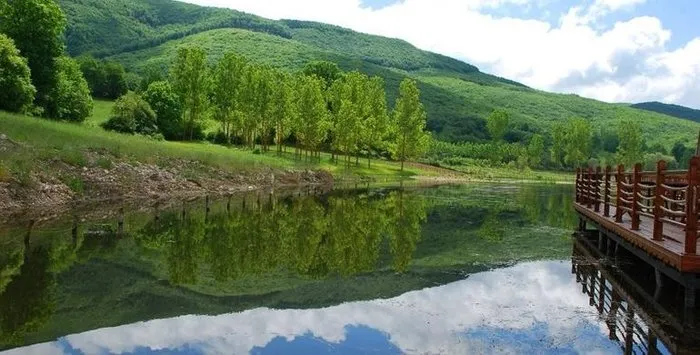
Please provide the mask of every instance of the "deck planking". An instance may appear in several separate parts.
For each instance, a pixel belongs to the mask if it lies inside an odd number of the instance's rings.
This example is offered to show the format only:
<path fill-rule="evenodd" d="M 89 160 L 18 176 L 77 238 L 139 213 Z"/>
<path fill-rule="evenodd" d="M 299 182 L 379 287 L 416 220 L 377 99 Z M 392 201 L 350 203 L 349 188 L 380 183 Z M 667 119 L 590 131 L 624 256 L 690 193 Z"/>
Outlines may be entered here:
<path fill-rule="evenodd" d="M 678 226 L 665 223 L 663 234 L 664 237 L 662 241 L 657 241 L 653 240 L 653 219 L 645 216 L 640 216 L 640 229 L 634 232 L 631 228 L 631 219 L 629 214 L 624 214 L 621 223 L 617 223 L 614 218 L 616 209 L 614 205 L 610 207 L 610 217 L 605 217 L 602 210 L 597 212 L 580 203 L 574 203 L 575 209 L 579 212 L 606 229 L 613 232 L 632 244 L 679 271 L 696 273 L 700 272 L 700 256 L 694 254 L 690 255 L 685 253 L 685 233 L 684 229 Z"/>

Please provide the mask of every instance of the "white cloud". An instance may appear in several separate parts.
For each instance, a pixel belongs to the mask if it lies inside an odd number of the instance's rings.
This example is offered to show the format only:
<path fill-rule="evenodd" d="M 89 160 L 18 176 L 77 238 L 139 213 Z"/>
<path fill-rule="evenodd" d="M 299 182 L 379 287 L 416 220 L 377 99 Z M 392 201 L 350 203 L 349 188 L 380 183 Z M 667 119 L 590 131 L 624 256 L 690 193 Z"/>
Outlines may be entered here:
<path fill-rule="evenodd" d="M 527 346 L 535 346 L 534 352 L 560 347 L 570 348 L 578 353 L 608 353 L 617 349 L 618 345 L 608 340 L 606 327 L 576 282 L 568 262 L 545 261 L 519 264 L 513 267 L 476 274 L 467 279 L 442 286 L 409 292 L 395 298 L 346 303 L 321 309 L 293 310 L 280 310 L 260 308 L 237 313 L 214 316 L 200 316 L 192 315 L 137 323 L 111 328 L 106 328 L 68 336 L 60 341 L 86 354 L 121 353 L 133 352 L 137 347 L 147 347 L 153 350 L 179 349 L 185 346 L 200 348 L 207 354 L 244 354 L 256 347 L 263 347 L 278 336 L 289 340 L 308 334 L 336 344 L 346 340 L 346 327 L 363 325 L 387 334 L 389 341 L 406 353 L 432 354 L 443 353 L 527 353 Z M 537 339 L 537 344 L 521 343 L 518 337 L 513 337 L 508 344 L 492 343 L 497 334 L 491 333 L 490 340 L 467 336 L 469 331 L 480 329 L 502 329 L 514 332 L 532 332 L 536 324 L 545 324 L 543 339 Z M 35 350 L 56 348 L 52 343 L 34 346 Z M 24 349 L 18 349 L 15 353 L 22 353 Z"/>
<path fill-rule="evenodd" d="M 613 12 L 632 8 L 646 0 L 597 0 L 589 5 L 572 6 L 556 26 L 537 20 L 493 16 L 486 13 L 487 9 L 507 4 L 530 6 L 544 0 L 405 0 L 377 10 L 361 7 L 361 0 L 304 0 L 298 1 L 276 0 L 187 0 L 194 3 L 238 9 L 274 19 L 287 18 L 318 21 L 339 25 L 363 32 L 404 39 L 420 48 L 452 56 L 477 65 L 484 71 L 519 81 L 536 88 L 568 93 L 572 92 L 606 101 L 630 101 L 663 100 L 700 108 L 700 95 L 695 94 L 700 86 L 700 72 L 698 68 L 697 44 L 690 42 L 683 48 L 669 52 L 665 46 L 671 35 L 655 17 L 634 17 L 607 27 L 597 22 L 604 16 Z"/>

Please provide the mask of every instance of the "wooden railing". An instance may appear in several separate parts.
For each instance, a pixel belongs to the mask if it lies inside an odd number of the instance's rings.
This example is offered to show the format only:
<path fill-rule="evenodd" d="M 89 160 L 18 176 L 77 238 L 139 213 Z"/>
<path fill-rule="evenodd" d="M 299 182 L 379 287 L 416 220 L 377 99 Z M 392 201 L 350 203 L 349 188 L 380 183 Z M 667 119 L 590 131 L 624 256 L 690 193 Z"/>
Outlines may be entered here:
<path fill-rule="evenodd" d="M 698 174 L 700 170 L 700 157 L 692 157 L 689 170 L 675 171 L 668 170 L 665 161 L 658 161 L 656 171 L 641 171 L 641 164 L 636 164 L 630 173 L 621 164 L 614 173 L 609 165 L 604 169 L 599 168 L 578 169 L 576 177 L 576 202 L 596 212 L 601 212 L 606 217 L 611 217 L 611 207 L 615 208 L 614 218 L 617 223 L 622 223 L 625 213 L 630 215 L 630 230 L 640 231 L 641 216 L 646 216 L 653 220 L 653 239 L 661 242 L 664 238 L 664 225 L 674 225 L 680 227 L 685 231 L 685 254 L 696 254 L 696 245 L 698 234 L 698 212 L 700 203 Z"/>

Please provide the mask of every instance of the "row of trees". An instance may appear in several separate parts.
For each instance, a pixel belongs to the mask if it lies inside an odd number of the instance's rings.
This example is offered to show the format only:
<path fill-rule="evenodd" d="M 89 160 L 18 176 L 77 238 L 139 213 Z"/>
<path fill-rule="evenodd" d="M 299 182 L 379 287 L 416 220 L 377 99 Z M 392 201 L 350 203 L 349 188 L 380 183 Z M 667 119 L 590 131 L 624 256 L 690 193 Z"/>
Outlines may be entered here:
<path fill-rule="evenodd" d="M 63 38 L 66 25 L 66 19 L 57 3 L 52 0 L 25 0 L 21 1 L 0 1 L 0 82 L 2 86 L 0 96 L 0 109 L 16 112 L 27 112 L 55 119 L 74 121 L 83 121 L 92 111 L 92 100 L 87 83 L 83 77 L 78 64 L 65 53 Z"/>
<path fill-rule="evenodd" d="M 649 147 L 645 144 L 640 125 L 633 121 L 622 121 L 610 129 L 594 130 L 589 122 L 581 118 L 573 118 L 553 125 L 549 137 L 533 133 L 526 142 L 516 143 L 506 143 L 503 138 L 508 134 L 509 118 L 507 111 L 496 110 L 487 119 L 487 128 L 492 142 L 484 143 L 475 143 L 469 142 L 457 144 L 436 141 L 432 143 L 429 158 L 439 164 L 454 165 L 490 165 L 513 164 L 518 167 L 566 169 L 591 165 L 611 165 L 622 164 L 629 167 L 637 163 L 643 163 L 646 169 L 654 169 L 657 160 L 666 160 L 672 168 L 683 167 L 694 153 L 694 149 L 687 147 L 681 142 L 677 143 L 669 153 L 665 147 L 658 145 Z"/>
<path fill-rule="evenodd" d="M 301 73 L 291 74 L 269 67 L 254 64 L 233 53 L 226 53 L 214 67 L 210 67 L 205 51 L 198 47 L 181 47 L 171 68 L 168 80 L 152 82 L 141 96 L 131 93 L 119 99 L 112 118 L 105 124 L 105 128 L 126 132 L 151 133 L 156 129 L 167 139 L 199 139 L 203 120 L 210 118 L 220 123 L 217 142 L 228 144 L 235 142 L 253 148 L 259 143 L 266 152 L 274 143 L 281 154 L 286 143 L 295 143 L 299 158 L 305 149 L 307 159 L 320 156 L 320 149 L 331 150 L 336 163 L 339 155 L 344 153 L 346 164 L 350 164 L 350 156 L 355 155 L 357 164 L 360 155 L 365 155 L 371 165 L 371 157 L 390 152 L 394 158 L 403 161 L 417 157 L 427 149 L 430 136 L 425 132 L 426 114 L 420 100 L 420 92 L 414 81 L 406 78 L 401 84 L 393 112 L 388 112 L 383 78 L 369 77 L 357 71 L 343 73 L 333 62 L 310 62 Z"/>

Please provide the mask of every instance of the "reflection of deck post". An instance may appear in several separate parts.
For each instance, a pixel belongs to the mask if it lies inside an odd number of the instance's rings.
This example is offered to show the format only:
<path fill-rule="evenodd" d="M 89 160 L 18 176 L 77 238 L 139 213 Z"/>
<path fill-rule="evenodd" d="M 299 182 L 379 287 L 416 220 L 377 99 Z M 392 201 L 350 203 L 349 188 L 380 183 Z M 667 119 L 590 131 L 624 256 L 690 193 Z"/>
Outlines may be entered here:
<path fill-rule="evenodd" d="M 629 304 L 627 304 L 626 314 L 625 321 L 625 345 L 624 354 L 632 354 L 634 349 L 633 348 L 634 324 L 633 319 L 634 321 L 634 313 Z"/>
<path fill-rule="evenodd" d="M 604 246 L 604 234 L 602 230 L 600 229 L 599 228 L 598 235 L 598 249 L 602 251 Z"/>
<path fill-rule="evenodd" d="M 690 283 L 689 283 L 684 286 L 685 290 L 684 295 L 684 305 L 686 312 L 690 313 L 694 308 L 695 306 L 695 301 L 696 291 L 694 286 Z"/>
<path fill-rule="evenodd" d="M 657 348 L 657 338 L 656 336 L 650 328 L 648 331 L 647 341 L 648 349 L 648 354 L 653 355 L 659 354 L 659 352 Z"/>
<path fill-rule="evenodd" d="M 117 232 L 118 236 L 121 236 L 123 234 L 124 230 L 124 209 L 122 206 L 118 211 L 118 223 Z"/>
<path fill-rule="evenodd" d="M 655 285 L 654 300 L 657 301 L 659 300 L 662 291 L 663 285 L 663 279 L 661 271 L 657 268 L 656 267 L 654 271 L 655 273 Z"/>
<path fill-rule="evenodd" d="M 609 340 L 617 340 L 616 327 L 617 321 L 616 323 L 617 312 L 619 308 L 620 304 L 620 297 L 618 293 L 613 289 L 612 295 L 611 306 L 606 321 L 607 326 L 608 324 L 609 332 Z"/>
<path fill-rule="evenodd" d="M 604 310 L 605 290 L 605 280 L 601 271 L 600 276 L 599 285 L 598 314 L 602 314 Z"/>

